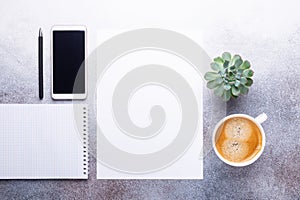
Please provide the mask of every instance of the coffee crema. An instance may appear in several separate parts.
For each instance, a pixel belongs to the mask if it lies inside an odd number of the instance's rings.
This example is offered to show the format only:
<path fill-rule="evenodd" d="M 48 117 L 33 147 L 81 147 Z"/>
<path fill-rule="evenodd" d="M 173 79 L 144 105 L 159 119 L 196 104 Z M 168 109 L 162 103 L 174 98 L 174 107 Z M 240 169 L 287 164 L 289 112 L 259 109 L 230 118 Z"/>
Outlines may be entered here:
<path fill-rule="evenodd" d="M 227 119 L 219 128 L 217 132 L 217 136 L 215 140 L 215 143 L 217 150 L 222 157 L 232 162 L 245 162 L 252 159 L 262 148 L 262 135 L 259 129 L 255 123 L 248 119 L 243 117 L 232 117 L 234 118 Z"/>

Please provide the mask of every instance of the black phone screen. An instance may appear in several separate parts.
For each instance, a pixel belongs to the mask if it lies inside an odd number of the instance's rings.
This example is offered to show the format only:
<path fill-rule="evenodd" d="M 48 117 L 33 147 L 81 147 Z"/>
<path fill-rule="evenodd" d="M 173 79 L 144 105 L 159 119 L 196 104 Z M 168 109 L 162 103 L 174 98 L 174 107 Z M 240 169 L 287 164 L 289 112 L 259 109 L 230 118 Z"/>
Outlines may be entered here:
<path fill-rule="evenodd" d="M 53 34 L 53 53 L 52 51 L 53 59 L 53 93 L 58 94 L 85 94 L 85 66 L 83 61 L 85 60 L 85 31 L 75 30 L 77 31 L 69 30 L 54 30 L 52 34 Z"/>

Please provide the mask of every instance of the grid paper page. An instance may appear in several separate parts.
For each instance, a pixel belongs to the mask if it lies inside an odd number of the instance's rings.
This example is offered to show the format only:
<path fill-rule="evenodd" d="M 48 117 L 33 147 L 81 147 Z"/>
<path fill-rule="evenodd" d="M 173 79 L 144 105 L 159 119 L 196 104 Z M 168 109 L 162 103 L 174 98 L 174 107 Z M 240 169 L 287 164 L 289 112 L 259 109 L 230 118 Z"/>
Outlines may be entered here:
<path fill-rule="evenodd" d="M 78 131 L 79 127 L 83 127 L 83 120 L 76 122 L 74 115 L 82 115 L 77 117 L 83 119 L 83 112 L 86 107 L 85 105 L 76 105 L 76 110 L 74 105 L 60 104 L 51 105 L 41 104 L 37 105 L 29 104 L 2 104 L 0 107 L 0 179 L 45 179 L 51 178 L 55 179 L 66 178 L 74 178 L 83 179 L 88 178 L 87 171 L 83 169 L 88 167 L 86 165 L 87 156 L 83 148 L 84 146 L 83 141 L 86 134 L 82 130 Z"/>

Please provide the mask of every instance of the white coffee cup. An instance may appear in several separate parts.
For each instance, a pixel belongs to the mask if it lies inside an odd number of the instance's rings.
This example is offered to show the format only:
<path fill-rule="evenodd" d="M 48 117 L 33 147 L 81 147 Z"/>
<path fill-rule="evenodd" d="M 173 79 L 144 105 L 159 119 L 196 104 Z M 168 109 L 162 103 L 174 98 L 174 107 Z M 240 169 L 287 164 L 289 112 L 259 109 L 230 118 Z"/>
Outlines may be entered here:
<path fill-rule="evenodd" d="M 227 164 L 233 166 L 237 167 L 241 167 L 249 165 L 256 161 L 261 155 L 264 149 L 265 145 L 265 133 L 263 128 L 261 125 L 263 122 L 267 120 L 267 115 L 264 113 L 261 114 L 255 118 L 252 117 L 248 115 L 242 114 L 236 114 L 230 115 L 224 118 L 218 122 L 214 130 L 212 137 L 212 143 L 214 150 L 216 154 L 219 158 L 221 160 Z M 236 117 L 242 117 L 248 119 L 254 123 L 259 129 L 262 136 L 262 146 L 260 150 L 254 157 L 249 160 L 242 162 L 233 162 L 226 159 L 219 153 L 216 147 L 216 141 L 215 143 L 217 133 L 220 126 L 227 120 Z"/>

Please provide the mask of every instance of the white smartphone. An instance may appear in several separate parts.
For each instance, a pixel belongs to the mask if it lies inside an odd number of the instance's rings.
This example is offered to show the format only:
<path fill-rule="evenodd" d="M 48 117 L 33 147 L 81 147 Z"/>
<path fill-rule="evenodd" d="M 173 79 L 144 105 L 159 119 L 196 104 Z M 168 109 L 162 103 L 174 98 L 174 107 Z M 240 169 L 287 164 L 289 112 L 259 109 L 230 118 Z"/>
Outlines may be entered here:
<path fill-rule="evenodd" d="M 86 51 L 86 47 L 87 43 L 86 36 L 86 26 L 53 26 L 51 30 L 51 73 L 52 91 L 51 89 L 52 98 L 56 100 L 71 99 L 85 99 L 87 95 L 87 74 Z"/>

